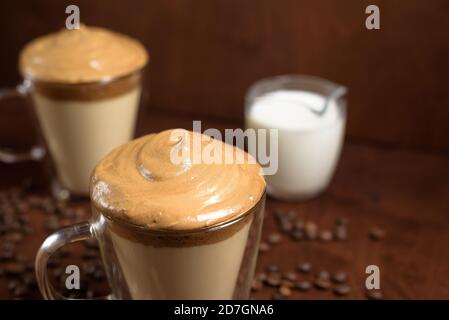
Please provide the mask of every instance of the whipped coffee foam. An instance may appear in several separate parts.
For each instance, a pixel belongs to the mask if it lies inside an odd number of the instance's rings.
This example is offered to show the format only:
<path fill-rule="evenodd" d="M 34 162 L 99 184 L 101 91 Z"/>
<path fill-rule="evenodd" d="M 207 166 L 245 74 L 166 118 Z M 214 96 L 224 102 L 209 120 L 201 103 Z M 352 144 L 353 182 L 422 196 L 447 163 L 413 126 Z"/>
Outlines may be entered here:
<path fill-rule="evenodd" d="M 144 67 L 148 59 L 147 52 L 141 43 L 127 36 L 101 28 L 81 25 L 80 29 L 70 30 L 66 29 L 40 37 L 32 41 L 22 50 L 20 58 L 20 69 L 24 77 L 29 77 L 43 81 L 65 83 L 79 83 L 99 81 L 126 75 Z"/>
<path fill-rule="evenodd" d="M 91 198 L 95 207 L 104 214 L 113 218 L 157 230 L 162 229 L 190 230 L 209 226 L 232 219 L 250 210 L 262 197 L 265 187 L 265 183 L 260 166 L 252 161 L 230 164 L 225 162 L 208 164 L 189 161 L 199 150 L 191 146 L 194 138 L 200 138 L 202 150 L 213 144 L 217 144 L 225 150 L 231 149 L 235 154 L 242 153 L 247 157 L 252 156 L 235 147 L 201 134 L 177 129 L 182 135 L 173 135 L 173 129 L 139 138 L 115 149 L 98 164 L 93 173 L 91 180 Z M 174 148 L 181 148 L 188 151 L 189 158 L 177 164 L 173 163 L 170 155 Z"/>

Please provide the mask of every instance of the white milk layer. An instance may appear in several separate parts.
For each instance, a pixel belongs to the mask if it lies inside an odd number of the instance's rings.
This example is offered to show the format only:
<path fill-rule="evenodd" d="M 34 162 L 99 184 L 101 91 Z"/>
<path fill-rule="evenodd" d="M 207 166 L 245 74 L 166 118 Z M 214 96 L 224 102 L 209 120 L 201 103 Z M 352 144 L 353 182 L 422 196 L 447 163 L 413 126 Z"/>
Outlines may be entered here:
<path fill-rule="evenodd" d="M 37 115 L 58 174 L 61 184 L 71 192 L 75 194 L 88 195 L 90 175 L 95 166 L 106 154 L 119 145 L 127 142 L 133 137 L 141 89 L 137 88 L 124 94 L 112 98 L 94 101 L 64 101 L 54 100 L 34 92 L 33 97 Z"/>
<path fill-rule="evenodd" d="M 278 129 L 278 170 L 276 174 L 265 177 L 268 185 L 267 190 L 269 194 L 285 199 L 312 197 L 324 189 L 331 179 L 340 154 L 344 132 L 345 122 L 344 118 L 335 102 L 331 102 L 325 114 L 321 116 L 314 113 L 309 109 L 321 110 L 325 103 L 325 97 L 312 92 L 291 90 L 280 90 L 263 95 L 254 102 L 246 115 L 246 124 L 248 128 Z"/>
<path fill-rule="evenodd" d="M 216 243 L 189 247 L 154 247 L 128 240 L 111 232 L 111 237 L 113 245 L 131 295 L 132 299 L 184 299 L 203 300 L 232 299 L 244 254 L 251 222 L 249 222 L 229 238 Z"/>

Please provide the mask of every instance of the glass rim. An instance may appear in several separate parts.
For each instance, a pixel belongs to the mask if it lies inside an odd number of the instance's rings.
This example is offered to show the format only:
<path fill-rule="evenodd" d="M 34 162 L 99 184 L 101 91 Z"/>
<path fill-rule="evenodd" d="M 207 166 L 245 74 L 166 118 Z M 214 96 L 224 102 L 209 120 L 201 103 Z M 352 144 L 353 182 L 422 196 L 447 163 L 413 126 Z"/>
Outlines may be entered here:
<path fill-rule="evenodd" d="M 137 74 L 142 74 L 148 65 L 147 64 L 137 69 L 131 71 L 127 73 L 114 76 L 106 77 L 96 80 L 73 82 L 51 81 L 41 79 L 37 77 L 33 77 L 33 76 L 29 74 L 21 73 L 24 83 L 28 83 L 30 84 L 34 83 L 38 83 L 49 86 L 61 86 L 72 87 L 74 88 L 78 86 L 101 85 L 106 85 L 116 81 L 122 80 Z"/>
<path fill-rule="evenodd" d="M 228 227 L 238 223 L 248 217 L 252 215 L 257 213 L 264 202 L 266 197 L 266 185 L 263 192 L 257 202 L 251 208 L 237 216 L 231 219 L 209 226 L 193 229 L 186 229 L 188 230 L 180 229 L 181 230 L 173 229 L 150 229 L 146 227 L 120 219 L 115 219 L 106 214 L 97 208 L 92 204 L 98 214 L 110 221 L 124 227 L 129 228 L 138 233 L 143 234 L 159 236 L 182 236 L 184 235 L 189 236 L 202 233 L 209 233 L 221 230 Z"/>

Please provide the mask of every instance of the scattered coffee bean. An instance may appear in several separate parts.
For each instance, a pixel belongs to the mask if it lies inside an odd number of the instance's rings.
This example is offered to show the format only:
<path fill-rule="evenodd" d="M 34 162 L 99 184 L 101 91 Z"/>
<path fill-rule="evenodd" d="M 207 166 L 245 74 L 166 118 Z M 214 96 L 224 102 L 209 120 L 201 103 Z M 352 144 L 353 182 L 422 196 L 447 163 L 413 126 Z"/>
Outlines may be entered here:
<path fill-rule="evenodd" d="M 269 244 L 265 242 L 261 242 L 259 246 L 259 252 L 262 253 L 268 252 L 270 250 L 270 246 Z"/>
<path fill-rule="evenodd" d="M 345 226 L 336 226 L 334 230 L 334 236 L 336 240 L 343 241 L 347 239 L 348 238 L 348 234 L 347 229 Z"/>
<path fill-rule="evenodd" d="M 280 243 L 282 239 L 282 236 L 278 233 L 271 233 L 268 237 L 268 243 L 272 245 L 274 245 Z"/>
<path fill-rule="evenodd" d="M 281 286 L 285 286 L 291 288 L 294 286 L 294 282 L 289 280 L 284 280 L 286 279 L 282 280 L 280 284 Z"/>
<path fill-rule="evenodd" d="M 23 240 L 23 236 L 22 233 L 18 232 L 13 232 L 11 233 L 7 233 L 4 238 L 4 241 L 12 242 L 13 243 L 17 243 Z"/>
<path fill-rule="evenodd" d="M 274 264 L 271 264 L 267 266 L 266 271 L 270 273 L 275 273 L 280 271 L 278 270 L 280 270 L 278 265 Z"/>
<path fill-rule="evenodd" d="M 104 274 L 103 270 L 99 269 L 98 270 L 97 269 L 93 275 L 94 280 L 99 281 L 101 281 L 105 279 L 105 272 Z"/>
<path fill-rule="evenodd" d="M 14 291 L 16 287 L 20 285 L 20 282 L 16 280 L 12 280 L 8 282 L 7 287 L 8 291 L 12 292 Z"/>
<path fill-rule="evenodd" d="M 13 291 L 14 296 L 18 297 L 27 296 L 25 295 L 29 294 L 29 290 L 25 285 L 21 284 L 19 284 Z"/>
<path fill-rule="evenodd" d="M 318 229 L 317 225 L 313 222 L 310 222 L 310 221 L 305 224 L 305 234 L 307 239 L 310 240 L 314 240 L 317 238 L 318 234 Z"/>
<path fill-rule="evenodd" d="M 37 288 L 37 284 L 36 279 L 33 273 L 27 273 L 23 276 L 22 280 L 24 285 L 31 289 L 35 289 Z"/>
<path fill-rule="evenodd" d="M 296 241 L 300 241 L 304 239 L 305 237 L 304 232 L 301 230 L 294 229 L 291 234 L 292 239 Z"/>
<path fill-rule="evenodd" d="M 308 273 L 312 270 L 312 266 L 311 263 L 307 262 L 303 262 L 298 265 L 297 270 L 302 273 Z"/>
<path fill-rule="evenodd" d="M 293 210 L 289 210 L 291 211 L 288 211 L 286 215 L 289 220 L 293 220 L 296 219 L 297 215 L 297 212 Z"/>
<path fill-rule="evenodd" d="M 260 281 L 265 281 L 267 278 L 267 274 L 263 272 L 261 273 L 256 274 L 255 278 Z"/>
<path fill-rule="evenodd" d="M 272 296 L 272 300 L 284 300 L 287 298 L 279 293 L 274 293 Z"/>
<path fill-rule="evenodd" d="M 351 287 L 348 285 L 344 284 L 340 284 L 335 287 L 333 291 L 335 295 L 342 296 L 348 295 L 351 291 Z"/>
<path fill-rule="evenodd" d="M 367 290 L 366 293 L 366 297 L 371 300 L 381 300 L 383 299 L 383 295 L 381 291 L 379 290 Z"/>
<path fill-rule="evenodd" d="M 349 224 L 349 220 L 348 219 L 343 217 L 340 217 L 336 219 L 335 224 L 338 226 L 347 226 Z"/>
<path fill-rule="evenodd" d="M 26 271 L 26 267 L 24 264 L 14 261 L 10 262 L 6 262 L 8 263 L 4 264 L 4 271 L 6 275 L 10 275 L 15 276 L 19 275 Z"/>
<path fill-rule="evenodd" d="M 329 272 L 325 270 L 322 270 L 320 271 L 316 274 L 316 277 L 319 279 L 325 280 L 329 280 L 330 278 L 330 274 Z"/>
<path fill-rule="evenodd" d="M 305 292 L 310 290 L 312 285 L 311 284 L 309 281 L 300 281 L 296 283 L 295 288 L 299 290 L 300 291 Z"/>
<path fill-rule="evenodd" d="M 333 236 L 332 232 L 328 230 L 325 230 L 321 231 L 319 235 L 319 239 L 324 242 L 328 242 L 332 240 Z"/>
<path fill-rule="evenodd" d="M 278 291 L 280 292 L 278 293 L 285 297 L 289 297 L 291 294 L 291 289 L 287 286 L 282 285 L 283 286 L 280 286 Z"/>
<path fill-rule="evenodd" d="M 300 230 L 303 231 L 305 226 L 304 222 L 301 220 L 296 220 L 295 225 L 294 223 L 294 227 L 296 230 Z"/>
<path fill-rule="evenodd" d="M 86 296 L 89 300 L 90 299 L 94 298 L 95 294 L 95 291 L 91 289 L 88 289 L 86 292 Z"/>
<path fill-rule="evenodd" d="M 61 225 L 59 221 L 58 217 L 54 216 L 51 216 L 47 218 L 46 225 L 47 230 L 51 232 L 55 231 L 61 227 Z"/>
<path fill-rule="evenodd" d="M 293 227 L 293 224 L 288 220 L 283 220 L 280 224 L 280 230 L 281 228 L 282 232 L 287 233 L 291 231 L 292 231 Z"/>
<path fill-rule="evenodd" d="M 261 290 L 263 286 L 262 281 L 258 280 L 259 279 L 254 279 L 252 283 L 251 290 L 254 292 L 256 292 Z"/>
<path fill-rule="evenodd" d="M 386 233 L 385 230 L 376 227 L 371 229 L 369 235 L 372 240 L 377 241 L 381 240 L 385 237 Z"/>
<path fill-rule="evenodd" d="M 315 287 L 321 290 L 326 290 L 330 288 L 331 286 L 331 282 L 328 280 L 320 278 L 316 278 L 314 282 Z"/>
<path fill-rule="evenodd" d="M 273 275 L 268 275 L 268 276 L 265 282 L 268 285 L 272 287 L 278 287 L 281 283 L 281 281 L 280 276 L 276 274 L 271 274 Z"/>
<path fill-rule="evenodd" d="M 332 275 L 332 278 L 331 278 L 334 283 L 341 284 L 347 281 L 347 273 L 342 271 L 341 271 Z"/>
<path fill-rule="evenodd" d="M 296 273 L 292 272 L 285 272 L 282 276 L 282 278 L 286 280 L 293 281 L 297 280 L 297 276 Z"/>

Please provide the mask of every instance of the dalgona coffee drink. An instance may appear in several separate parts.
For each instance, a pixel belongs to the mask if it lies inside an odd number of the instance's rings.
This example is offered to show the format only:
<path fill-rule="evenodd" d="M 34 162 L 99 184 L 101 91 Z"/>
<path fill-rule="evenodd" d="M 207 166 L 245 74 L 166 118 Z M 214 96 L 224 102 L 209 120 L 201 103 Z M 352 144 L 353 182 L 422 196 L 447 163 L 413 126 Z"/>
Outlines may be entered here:
<path fill-rule="evenodd" d="M 220 155 L 229 153 L 251 161 L 251 156 L 235 147 L 201 134 L 178 129 L 179 135 L 173 129 L 156 134 L 147 135 L 119 147 L 107 155 L 96 167 L 92 175 L 90 193 L 96 221 L 106 221 L 99 231 L 100 245 L 107 254 L 102 255 L 106 265 L 115 264 L 119 274 L 109 278 L 120 277 L 126 289 L 118 290 L 118 295 L 138 299 L 230 299 L 234 297 L 247 297 L 255 265 L 262 218 L 265 192 L 265 182 L 259 165 L 253 161 L 241 163 L 225 163 L 224 158 L 213 163 L 195 162 L 196 153 L 213 145 L 222 151 Z M 173 152 L 185 152 L 178 162 L 173 163 Z M 199 138 L 201 148 L 194 148 L 192 141 Z M 237 292 L 240 285 L 242 292 Z"/>
<path fill-rule="evenodd" d="M 141 72 L 148 60 L 148 55 L 142 44 L 127 36 L 106 29 L 82 25 L 80 29 L 59 31 L 36 39 L 28 44 L 22 51 L 20 57 L 20 69 L 22 74 L 32 85 L 32 96 L 38 120 L 55 166 L 59 183 L 72 194 L 88 195 L 89 176 L 95 165 L 100 159 L 115 147 L 130 140 L 133 136 L 141 91 Z"/>

